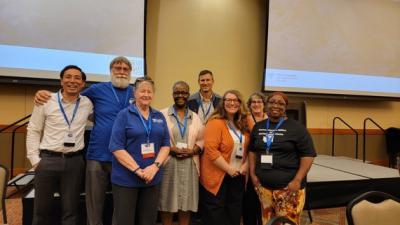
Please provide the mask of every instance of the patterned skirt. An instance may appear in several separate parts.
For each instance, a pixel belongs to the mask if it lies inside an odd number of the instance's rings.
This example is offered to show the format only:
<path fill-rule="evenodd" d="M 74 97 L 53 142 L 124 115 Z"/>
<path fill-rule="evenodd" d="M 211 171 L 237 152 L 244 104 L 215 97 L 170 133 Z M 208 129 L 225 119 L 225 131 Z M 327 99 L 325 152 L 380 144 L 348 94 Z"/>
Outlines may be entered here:
<path fill-rule="evenodd" d="M 305 188 L 297 191 L 291 191 L 287 189 L 270 190 L 264 187 L 259 187 L 256 191 L 258 195 L 261 205 L 262 224 L 266 224 L 272 217 L 279 216 L 283 216 L 287 217 L 298 225 L 300 224 L 301 213 L 304 207 L 305 199 Z"/>

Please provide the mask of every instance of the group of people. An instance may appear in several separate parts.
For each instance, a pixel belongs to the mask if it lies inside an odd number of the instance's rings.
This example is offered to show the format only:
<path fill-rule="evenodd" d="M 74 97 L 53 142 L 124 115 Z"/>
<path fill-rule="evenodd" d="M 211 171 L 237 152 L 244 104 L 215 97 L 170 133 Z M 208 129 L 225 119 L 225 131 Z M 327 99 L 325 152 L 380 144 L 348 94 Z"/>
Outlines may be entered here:
<path fill-rule="evenodd" d="M 183 81 L 176 81 L 172 88 L 173 105 L 159 111 L 151 106 L 155 88 L 153 80 L 147 77 L 137 78 L 133 86 L 129 85 L 132 66 L 126 57 L 118 57 L 110 62 L 111 81 L 92 85 L 81 92 L 85 84 L 86 75 L 79 67 L 72 65 L 66 67 L 60 72 L 61 88 L 58 92 L 39 91 L 35 97 L 35 105 L 27 131 L 27 156 L 35 170 L 35 195 L 33 225 L 52 224 L 51 213 L 54 193 L 58 192 L 61 196 L 62 214 L 62 224 L 78 224 L 80 187 L 85 178 L 85 185 L 88 225 L 102 225 L 105 195 L 111 185 L 114 206 L 113 225 L 147 225 L 156 224 L 158 211 L 163 225 L 171 225 L 176 212 L 179 225 L 189 225 L 192 212 L 199 212 L 203 225 L 239 225 L 243 219 L 243 224 L 264 224 L 273 216 L 286 216 L 298 224 L 305 200 L 305 188 L 306 176 L 316 155 L 311 138 L 305 127 L 286 116 L 285 109 L 289 102 L 285 93 L 275 92 L 266 97 L 261 93 L 253 93 L 246 102 L 238 90 L 228 90 L 221 96 L 213 92 L 214 77 L 212 71 L 204 70 L 198 74 L 199 91 L 191 95 L 189 85 Z M 82 154 L 84 132 L 87 120 L 94 121 L 86 156 Z"/>

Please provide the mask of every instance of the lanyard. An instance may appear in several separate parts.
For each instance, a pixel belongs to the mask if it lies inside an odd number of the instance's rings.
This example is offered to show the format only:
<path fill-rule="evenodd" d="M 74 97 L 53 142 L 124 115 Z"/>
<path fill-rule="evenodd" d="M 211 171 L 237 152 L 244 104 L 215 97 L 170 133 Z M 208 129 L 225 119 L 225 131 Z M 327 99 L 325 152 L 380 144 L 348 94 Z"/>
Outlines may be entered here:
<path fill-rule="evenodd" d="M 182 139 L 184 139 L 184 136 L 186 132 L 188 120 L 188 110 L 185 111 L 185 113 L 183 127 L 181 126 L 181 122 L 179 121 L 178 116 L 176 112 L 175 108 L 173 108 L 174 112 L 174 114 L 173 114 L 177 122 L 180 133 Z"/>
<path fill-rule="evenodd" d="M 266 150 L 267 154 L 268 154 L 272 144 L 274 140 L 274 137 L 275 133 L 283 123 L 285 121 L 283 117 L 281 117 L 279 121 L 274 130 L 271 132 L 268 131 L 270 126 L 270 121 L 269 117 L 267 120 L 266 129 L 267 134 L 266 135 Z"/>
<path fill-rule="evenodd" d="M 256 119 L 253 113 L 251 113 L 252 118 L 255 124 L 256 123 L 257 123 Z M 264 112 L 263 114 L 263 116 L 262 120 L 264 120 L 265 116 Z"/>
<path fill-rule="evenodd" d="M 59 92 L 57 92 L 58 103 L 61 111 L 65 120 L 69 127 L 69 130 L 74 119 L 78 108 L 80 103 L 80 98 L 78 98 L 74 108 L 73 113 L 71 120 L 72 121 L 69 121 L 66 114 L 61 102 L 60 94 L 60 90 Z"/>
<path fill-rule="evenodd" d="M 203 106 L 203 101 L 201 99 L 200 97 L 199 104 L 203 113 L 203 117 L 204 121 L 207 117 L 207 116 L 210 112 L 211 107 L 213 103 L 213 96 L 210 100 L 210 104 L 207 110 L 206 109 L 206 113 Z"/>
<path fill-rule="evenodd" d="M 241 145 L 242 143 L 242 136 L 243 136 L 241 132 L 238 133 L 240 134 L 237 133 L 235 128 L 231 126 L 233 125 L 230 124 L 230 122 L 228 122 L 228 126 L 231 131 L 233 131 L 234 135 L 239 139 Z"/>
<path fill-rule="evenodd" d="M 256 123 L 258 122 L 256 120 L 253 113 L 251 113 L 252 118 L 255 124 Z"/>
<path fill-rule="evenodd" d="M 130 89 L 129 85 L 126 89 L 126 91 L 125 102 L 123 103 L 124 105 L 121 104 L 120 99 L 119 99 L 114 87 L 111 82 L 110 85 L 110 86 L 113 92 L 114 96 L 116 100 L 120 105 L 121 106 L 123 107 L 127 105 L 127 102 L 129 102 L 129 97 Z"/>
<path fill-rule="evenodd" d="M 150 135 L 152 128 L 152 123 L 151 112 L 149 113 L 148 124 L 146 124 L 142 115 L 135 104 L 134 103 L 134 107 L 135 109 L 138 113 L 142 123 L 144 127 L 147 134 L 147 144 L 149 144 L 150 140 Z"/>

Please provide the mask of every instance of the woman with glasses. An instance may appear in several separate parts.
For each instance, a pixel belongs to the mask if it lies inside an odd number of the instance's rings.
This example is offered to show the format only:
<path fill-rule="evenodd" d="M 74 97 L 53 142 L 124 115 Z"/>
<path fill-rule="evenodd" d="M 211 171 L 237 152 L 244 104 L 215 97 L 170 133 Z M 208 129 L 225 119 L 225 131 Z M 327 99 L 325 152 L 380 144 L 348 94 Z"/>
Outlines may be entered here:
<path fill-rule="evenodd" d="M 316 155 L 311 137 L 305 127 L 298 122 L 286 117 L 285 113 L 288 102 L 288 98 L 283 92 L 274 92 L 267 97 L 267 107 L 268 119 L 256 123 L 250 135 L 249 153 L 250 171 L 251 180 L 259 197 L 262 208 L 262 224 L 266 224 L 273 216 L 286 216 L 298 225 L 300 222 L 300 217 L 305 201 L 305 192 L 306 176 Z"/>
<path fill-rule="evenodd" d="M 267 118 L 268 117 L 266 111 L 266 99 L 264 94 L 260 92 L 256 92 L 252 94 L 251 94 L 247 102 L 247 106 L 249 110 L 248 120 L 250 131 L 254 127 L 255 123 L 256 123 Z"/>
<path fill-rule="evenodd" d="M 223 95 L 223 99 L 210 117 L 206 124 L 204 140 L 204 152 L 201 157 L 200 190 L 200 201 L 203 224 L 212 225 L 221 225 L 226 224 L 235 225 L 239 225 L 241 216 L 242 206 L 242 199 L 245 186 L 245 176 L 248 170 L 247 155 L 247 147 L 249 139 L 246 115 L 246 108 L 241 95 L 237 90 L 230 90 Z"/>
<path fill-rule="evenodd" d="M 113 154 L 111 176 L 114 206 L 114 214 L 113 219 L 115 224 L 122 225 L 129 225 L 133 224 L 146 225 L 155 225 L 157 217 L 157 209 L 159 198 L 159 192 L 162 175 L 162 165 L 169 154 L 170 138 L 166 121 L 163 114 L 151 107 L 154 91 L 154 82 L 149 78 L 138 78 L 135 83 L 135 91 L 134 89 L 135 102 L 128 107 L 120 111 L 115 120 L 112 131 L 109 149 Z"/>
<path fill-rule="evenodd" d="M 256 193 L 253 185 L 251 181 L 248 181 L 244 196 L 243 203 L 243 225 L 261 225 L 261 214 L 260 204 Z M 266 99 L 264 94 L 260 92 L 256 92 L 251 94 L 247 102 L 247 104 L 249 111 L 247 118 L 250 131 L 253 129 L 254 125 L 258 122 L 266 119 L 267 117 L 265 103 L 266 105 Z"/>
<path fill-rule="evenodd" d="M 178 213 L 178 225 L 189 225 L 191 212 L 197 212 L 198 204 L 198 198 L 199 162 L 199 155 L 201 154 L 203 146 L 203 135 L 204 129 L 203 124 L 198 115 L 189 109 L 187 105 L 187 100 L 190 95 L 189 86 L 185 81 L 178 81 L 173 85 L 172 92 L 172 96 L 175 104 L 161 111 L 166 119 L 170 136 L 171 147 L 169 156 L 164 163 L 164 172 L 161 184 L 159 207 L 158 207 L 163 225 L 172 225 L 173 219 L 173 213 Z"/>

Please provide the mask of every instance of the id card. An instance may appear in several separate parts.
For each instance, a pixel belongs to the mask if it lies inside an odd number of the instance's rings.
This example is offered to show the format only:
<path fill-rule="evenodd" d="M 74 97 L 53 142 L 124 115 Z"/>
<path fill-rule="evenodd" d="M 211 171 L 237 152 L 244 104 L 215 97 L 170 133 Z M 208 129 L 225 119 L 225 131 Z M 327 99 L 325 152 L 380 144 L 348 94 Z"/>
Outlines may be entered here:
<path fill-rule="evenodd" d="M 273 155 L 271 154 L 261 154 L 260 159 L 261 169 L 272 169 L 273 161 Z"/>
<path fill-rule="evenodd" d="M 155 152 L 154 143 L 143 143 L 145 144 L 141 144 L 141 153 L 143 158 L 150 158 L 155 157 Z"/>
<path fill-rule="evenodd" d="M 236 156 L 236 158 L 242 158 L 243 156 L 243 148 L 241 143 L 239 143 L 235 142 L 234 144 L 234 148 Z"/>
<path fill-rule="evenodd" d="M 176 147 L 182 149 L 183 148 L 187 148 L 188 146 L 188 144 L 186 143 L 181 142 L 177 142 Z"/>
<path fill-rule="evenodd" d="M 74 147 L 75 145 L 75 141 L 76 137 L 75 136 L 72 132 L 68 131 L 64 137 L 64 146 L 67 147 Z"/>

